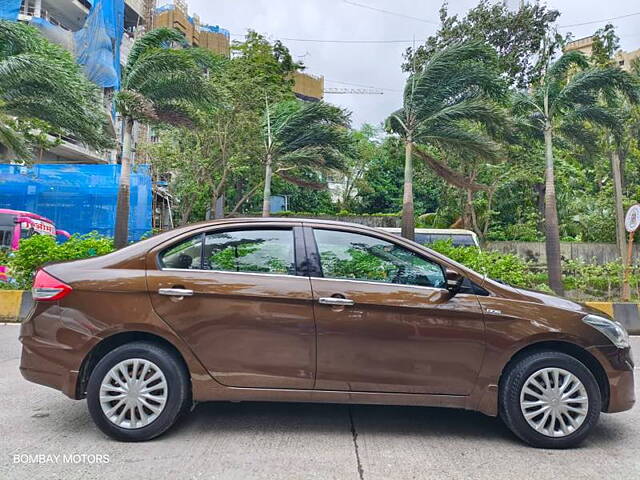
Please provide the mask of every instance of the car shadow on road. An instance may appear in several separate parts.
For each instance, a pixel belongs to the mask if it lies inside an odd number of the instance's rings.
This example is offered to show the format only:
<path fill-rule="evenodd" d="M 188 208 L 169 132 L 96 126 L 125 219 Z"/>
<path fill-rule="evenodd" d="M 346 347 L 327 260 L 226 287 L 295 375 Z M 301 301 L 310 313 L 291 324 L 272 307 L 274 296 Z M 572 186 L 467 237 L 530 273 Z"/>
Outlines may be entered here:
<path fill-rule="evenodd" d="M 226 402 L 210 402 L 199 404 L 169 435 L 180 435 L 184 432 L 192 429 L 239 433 L 246 432 L 312 432 L 332 434 L 351 433 L 352 427 L 360 434 L 390 434 L 395 436 L 450 437 L 458 437 L 471 440 L 480 439 L 486 442 L 497 441 L 515 442 L 517 440 L 500 420 L 477 412 L 442 408 L 398 406 L 258 402 L 230 403 Z"/>
<path fill-rule="evenodd" d="M 173 436 L 188 435 L 190 431 L 196 430 L 204 434 L 211 433 L 251 434 L 260 433 L 304 434 L 312 433 L 327 434 L 353 434 L 352 428 L 360 435 L 390 435 L 396 438 L 446 439 L 450 441 L 482 441 L 484 445 L 493 443 L 525 446 L 505 425 L 499 418 L 490 417 L 478 412 L 454 409 L 430 407 L 296 403 L 262 402 L 208 402 L 199 404 L 174 428 L 164 435 Z M 621 448 L 625 443 L 628 430 L 625 420 L 618 415 L 603 414 L 590 436 L 579 448 L 599 447 Z"/>

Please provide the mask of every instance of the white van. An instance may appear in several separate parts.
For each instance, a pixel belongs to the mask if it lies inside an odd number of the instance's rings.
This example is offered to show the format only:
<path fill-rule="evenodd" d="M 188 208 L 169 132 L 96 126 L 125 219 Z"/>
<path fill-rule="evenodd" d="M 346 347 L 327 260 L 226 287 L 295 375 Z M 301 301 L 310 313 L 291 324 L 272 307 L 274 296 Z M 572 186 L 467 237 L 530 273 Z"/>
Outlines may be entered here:
<path fill-rule="evenodd" d="M 453 246 L 459 247 L 464 246 L 466 247 L 471 246 L 479 247 L 479 243 L 477 235 L 472 231 L 464 229 L 439 229 L 415 228 L 415 241 L 420 244 L 427 245 L 434 243 L 441 240 L 451 240 Z M 382 227 L 381 230 L 400 236 L 401 232 L 401 228 L 396 228 Z"/>

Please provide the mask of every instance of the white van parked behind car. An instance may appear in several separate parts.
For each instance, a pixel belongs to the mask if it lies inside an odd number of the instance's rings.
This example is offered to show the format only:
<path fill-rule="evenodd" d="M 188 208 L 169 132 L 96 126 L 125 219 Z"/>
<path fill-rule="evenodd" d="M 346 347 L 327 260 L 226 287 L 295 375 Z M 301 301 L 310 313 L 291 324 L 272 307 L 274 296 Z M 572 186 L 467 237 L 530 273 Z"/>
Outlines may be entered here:
<path fill-rule="evenodd" d="M 439 229 L 415 228 L 415 242 L 425 245 L 429 245 L 441 240 L 451 240 L 453 246 L 459 247 L 464 246 L 472 246 L 479 247 L 479 243 L 477 235 L 472 231 L 464 229 Z M 381 227 L 381 230 L 400 236 L 401 232 L 400 228 Z"/>

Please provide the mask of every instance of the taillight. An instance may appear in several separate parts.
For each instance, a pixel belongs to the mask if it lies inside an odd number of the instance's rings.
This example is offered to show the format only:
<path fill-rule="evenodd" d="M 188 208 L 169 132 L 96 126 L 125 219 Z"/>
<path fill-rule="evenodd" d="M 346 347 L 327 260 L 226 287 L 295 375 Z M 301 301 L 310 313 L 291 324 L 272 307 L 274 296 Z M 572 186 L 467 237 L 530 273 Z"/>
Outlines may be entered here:
<path fill-rule="evenodd" d="M 37 271 L 34 281 L 32 291 L 33 299 L 37 301 L 51 301 L 60 300 L 72 291 L 72 287 L 52 276 L 42 269 Z"/>

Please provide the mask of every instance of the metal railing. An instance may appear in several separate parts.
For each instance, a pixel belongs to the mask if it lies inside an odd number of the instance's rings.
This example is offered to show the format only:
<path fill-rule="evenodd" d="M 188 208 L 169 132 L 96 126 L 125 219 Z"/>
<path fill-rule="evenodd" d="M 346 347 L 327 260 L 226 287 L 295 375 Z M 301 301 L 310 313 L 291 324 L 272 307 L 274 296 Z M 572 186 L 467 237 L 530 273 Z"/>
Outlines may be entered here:
<path fill-rule="evenodd" d="M 40 8 L 39 16 L 36 8 L 34 4 L 31 4 L 28 0 L 24 0 L 21 6 L 20 14 L 25 16 L 32 17 L 38 17 L 43 19 L 54 25 L 58 26 L 67 31 L 73 31 L 63 23 L 49 13 L 49 11 L 43 8 Z"/>

